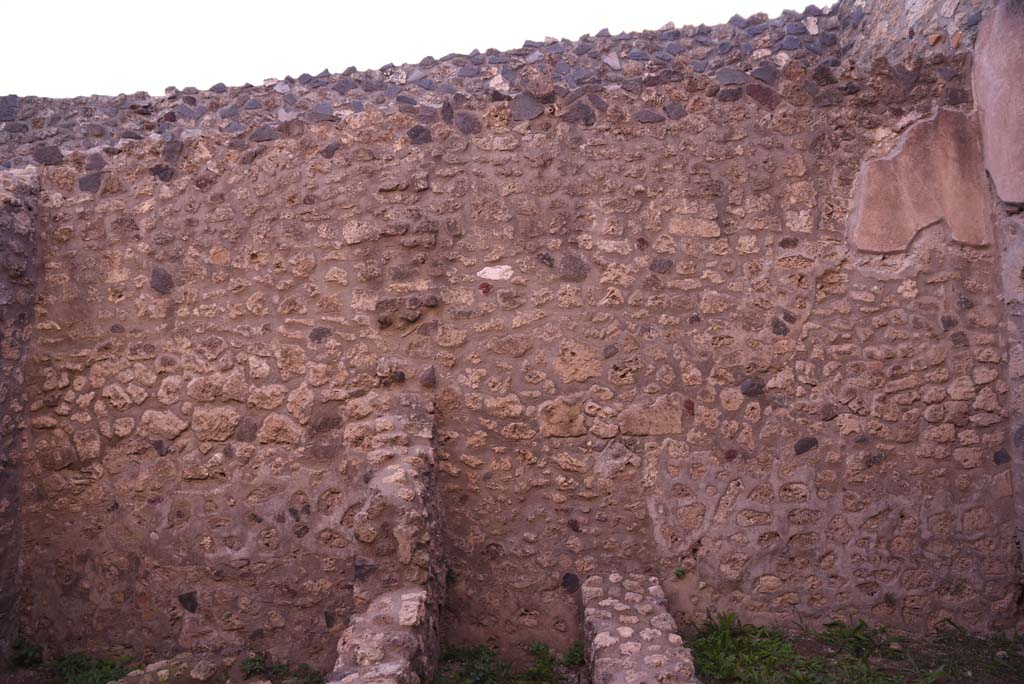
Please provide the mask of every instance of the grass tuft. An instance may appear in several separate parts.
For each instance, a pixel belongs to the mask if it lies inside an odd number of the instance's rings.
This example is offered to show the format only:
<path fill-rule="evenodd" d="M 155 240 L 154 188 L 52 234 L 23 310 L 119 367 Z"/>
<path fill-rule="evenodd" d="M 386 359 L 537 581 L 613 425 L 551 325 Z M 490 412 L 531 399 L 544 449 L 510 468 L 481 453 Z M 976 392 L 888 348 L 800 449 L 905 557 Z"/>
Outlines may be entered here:
<path fill-rule="evenodd" d="M 64 656 L 48 663 L 45 668 L 52 676 L 55 684 L 104 684 L 122 678 L 134 669 L 128 658 L 116 659 L 93 658 L 84 654 L 77 653 Z"/>
<path fill-rule="evenodd" d="M 704 684 L 961 684 L 1004 684 L 1024 681 L 1024 637 L 974 637 L 951 623 L 943 625 L 934 636 L 926 639 L 910 640 L 892 637 L 882 628 L 873 628 L 862 621 L 829 623 L 819 632 L 806 630 L 796 639 L 778 628 L 745 625 L 732 613 L 709 616 L 686 641 L 692 651 L 698 672 Z"/>
<path fill-rule="evenodd" d="M 10 660 L 10 665 L 15 669 L 35 667 L 43 663 L 42 648 L 38 645 L 28 642 L 21 638 L 17 638 L 12 645 Z"/>
<path fill-rule="evenodd" d="M 563 660 L 566 667 L 573 668 L 580 668 L 584 666 L 585 662 L 585 656 L 584 645 L 582 641 L 576 641 L 565 654 Z"/>
<path fill-rule="evenodd" d="M 274 684 L 321 684 L 325 681 L 323 675 L 308 664 L 291 665 L 275 662 L 267 652 L 257 652 L 242 661 L 242 668 L 243 676 L 247 679 L 257 676 L 270 680 Z"/>
<path fill-rule="evenodd" d="M 517 671 L 494 650 L 486 646 L 460 647 L 450 649 L 443 655 L 435 677 L 435 684 L 560 684 L 577 679 L 565 677 L 568 673 L 576 670 L 584 665 L 583 643 L 574 644 L 560 661 L 555 654 L 546 644 L 536 642 L 526 648 L 532 662 L 525 670 Z"/>

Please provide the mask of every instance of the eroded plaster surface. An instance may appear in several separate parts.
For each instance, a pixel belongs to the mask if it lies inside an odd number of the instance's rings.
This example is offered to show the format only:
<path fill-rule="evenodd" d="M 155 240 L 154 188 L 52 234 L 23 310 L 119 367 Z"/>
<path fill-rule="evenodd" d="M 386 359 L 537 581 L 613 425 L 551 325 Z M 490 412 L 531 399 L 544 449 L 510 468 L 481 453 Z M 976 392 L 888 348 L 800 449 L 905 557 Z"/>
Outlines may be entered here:
<path fill-rule="evenodd" d="M 1024 90 L 1020 87 L 1024 74 L 1024 2 L 1014 0 L 1001 3 L 989 21 L 985 22 L 979 35 L 973 70 L 973 89 L 982 132 L 986 142 L 984 149 L 985 164 L 1000 198 L 1005 202 L 1024 203 L 1024 113 Z"/>
<path fill-rule="evenodd" d="M 892 152 L 884 157 L 865 162 L 855 182 L 851 218 L 851 239 L 858 250 L 881 253 L 904 251 L 920 230 L 943 221 L 954 241 L 967 245 L 986 246 L 992 243 L 992 209 L 982 152 L 981 137 L 977 115 L 941 108 L 933 116 L 912 125 L 904 132 Z"/>

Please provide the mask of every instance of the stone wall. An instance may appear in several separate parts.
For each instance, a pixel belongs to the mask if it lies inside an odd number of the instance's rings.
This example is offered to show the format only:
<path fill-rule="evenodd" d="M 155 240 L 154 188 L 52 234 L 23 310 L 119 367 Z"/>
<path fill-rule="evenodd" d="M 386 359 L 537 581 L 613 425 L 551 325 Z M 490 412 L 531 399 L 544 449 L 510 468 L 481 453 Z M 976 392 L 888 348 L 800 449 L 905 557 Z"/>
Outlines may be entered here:
<path fill-rule="evenodd" d="M 579 638 L 579 578 L 612 572 L 658 577 L 678 619 L 720 608 L 760 622 L 855 616 L 920 632 L 946 616 L 978 632 L 1019 622 L 1020 556 L 1015 546 L 1011 382 L 1016 378 L 1003 305 L 1003 220 L 980 172 L 984 126 L 973 112 L 969 39 L 909 62 L 860 59 L 853 2 L 834 10 L 734 19 L 726 25 L 552 41 L 360 73 L 308 75 L 250 86 L 65 101 L 7 97 L 0 106 L 0 164 L 41 168 L 35 323 L 24 369 L 32 434 L 22 457 L 22 630 L 51 647 L 161 654 L 252 648 L 330 668 L 342 643 L 337 679 L 380 674 L 364 648 L 397 638 L 428 675 L 436 624 L 448 642 L 490 642 L 513 654 L 518 644 L 541 640 L 562 651 Z M 889 183 L 855 182 L 870 166 L 902 178 L 922 166 L 895 161 L 914 150 L 930 169 L 917 185 L 968 189 L 970 205 L 897 198 L 914 209 L 888 219 L 854 209 L 880 207 Z M 422 622 L 401 623 L 404 604 L 423 605 Z M 964 163 L 934 155 L 948 141 Z"/>
<path fill-rule="evenodd" d="M 581 588 L 580 598 L 586 660 L 593 684 L 633 684 L 639 682 L 658 682 L 662 684 L 697 684 L 691 652 L 683 647 L 676 623 L 668 613 L 665 595 L 658 578 L 612 573 L 606 577 L 594 575 L 588 578 Z"/>
<path fill-rule="evenodd" d="M 34 248 L 38 218 L 38 184 L 35 172 L 27 171 L 0 172 L 0 658 L 5 658 L 16 634 L 16 612 L 18 605 L 18 565 L 21 536 L 19 530 L 19 481 L 22 464 L 21 459 L 26 417 L 24 363 L 31 328 L 33 296 L 36 283 Z"/>

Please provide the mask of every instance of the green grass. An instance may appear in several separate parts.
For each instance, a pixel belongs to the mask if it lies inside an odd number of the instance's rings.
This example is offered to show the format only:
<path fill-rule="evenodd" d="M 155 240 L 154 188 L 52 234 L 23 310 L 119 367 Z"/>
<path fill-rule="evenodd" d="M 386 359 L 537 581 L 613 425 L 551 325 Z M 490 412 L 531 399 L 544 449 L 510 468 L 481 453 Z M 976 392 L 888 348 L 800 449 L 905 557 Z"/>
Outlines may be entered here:
<path fill-rule="evenodd" d="M 257 676 L 261 678 L 270 680 L 273 684 L 323 684 L 324 678 L 322 674 L 307 664 L 291 665 L 284 663 L 274 662 L 269 654 L 264 652 L 257 652 L 242 661 L 242 671 L 245 678 L 249 679 Z"/>
<path fill-rule="evenodd" d="M 116 659 L 95 658 L 81 653 L 73 653 L 44 663 L 42 647 L 19 638 L 13 645 L 9 664 L 16 669 L 35 668 L 42 672 L 54 684 L 105 684 L 123 677 L 134 669 L 128 658 Z"/>
<path fill-rule="evenodd" d="M 45 670 L 52 675 L 54 684 L 104 684 L 122 678 L 134 669 L 128 659 L 110 659 L 94 658 L 87 655 L 77 653 L 64 656 L 45 664 Z"/>
<path fill-rule="evenodd" d="M 10 666 L 16 669 L 23 668 L 30 668 L 40 665 L 43 661 L 41 647 L 19 638 L 13 641 L 10 658 Z"/>
<path fill-rule="evenodd" d="M 686 641 L 692 651 L 698 672 L 705 684 L 961 684 L 1001 684 L 1024 683 L 1024 637 L 974 637 L 952 624 L 945 624 L 933 637 L 917 640 L 901 639 L 891 636 L 882 628 L 872 628 L 862 621 L 854 623 L 831 622 L 821 632 L 807 631 L 793 637 L 777 627 L 760 627 L 742 624 L 734 614 L 725 613 L 708 617 Z"/>
<path fill-rule="evenodd" d="M 563 660 L 566 667 L 573 668 L 580 668 L 584 666 L 585 662 L 585 655 L 584 646 L 582 641 L 576 641 L 565 654 Z"/>
<path fill-rule="evenodd" d="M 584 664 L 583 643 L 574 644 L 560 661 L 547 645 L 540 643 L 533 643 L 526 650 L 531 657 L 531 664 L 525 670 L 517 670 L 507 661 L 503 659 L 492 649 L 486 646 L 460 647 L 449 649 L 442 657 L 435 676 L 435 684 L 562 684 L 567 670 L 577 670 Z"/>

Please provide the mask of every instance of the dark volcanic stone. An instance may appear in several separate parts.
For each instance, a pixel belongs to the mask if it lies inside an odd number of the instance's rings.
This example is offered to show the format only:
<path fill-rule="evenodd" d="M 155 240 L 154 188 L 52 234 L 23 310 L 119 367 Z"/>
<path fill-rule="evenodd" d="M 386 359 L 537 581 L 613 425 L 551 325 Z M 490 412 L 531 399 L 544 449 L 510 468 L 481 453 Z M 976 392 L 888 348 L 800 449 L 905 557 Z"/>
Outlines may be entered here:
<path fill-rule="evenodd" d="M 44 165 L 57 165 L 63 162 L 64 158 L 59 148 L 51 145 L 52 146 L 41 146 L 34 149 L 32 153 L 33 159 L 38 163 Z"/>
<path fill-rule="evenodd" d="M 747 75 L 742 71 L 738 69 L 730 67 L 726 67 L 719 70 L 716 74 L 715 78 L 723 85 L 736 85 L 745 83 L 747 80 Z"/>
<path fill-rule="evenodd" d="M 741 382 L 740 387 L 741 393 L 746 396 L 757 396 L 763 394 L 765 387 L 765 382 L 758 378 L 747 378 Z"/>
<path fill-rule="evenodd" d="M 318 343 L 323 341 L 332 335 L 332 330 L 327 327 L 319 326 L 313 328 L 309 334 L 309 339 L 311 342 Z"/>
<path fill-rule="evenodd" d="M 751 83 L 746 86 L 746 92 L 754 101 L 770 109 L 774 109 L 783 100 L 779 94 L 767 86 L 757 83 Z"/>
<path fill-rule="evenodd" d="M 4 97 L 0 98 L 0 122 L 11 122 L 16 120 L 18 110 L 20 103 L 18 96 L 14 95 L 9 95 Z"/>
<path fill-rule="evenodd" d="M 174 284 L 171 274 L 159 266 L 154 266 L 151 273 L 151 278 L 150 285 L 154 290 L 163 295 L 169 294 L 172 289 Z"/>
<path fill-rule="evenodd" d="M 665 273 L 671 269 L 674 263 L 672 260 L 666 257 L 657 257 L 650 263 L 649 267 L 652 272 L 661 274 Z"/>
<path fill-rule="evenodd" d="M 795 35 L 787 35 L 781 42 L 780 47 L 784 50 L 795 50 L 801 48 L 801 41 L 799 37 Z"/>
<path fill-rule="evenodd" d="M 255 441 L 258 433 L 259 423 L 254 416 L 243 416 L 239 423 L 234 435 L 234 439 L 241 442 L 250 443 Z"/>
<path fill-rule="evenodd" d="M 802 437 L 794 445 L 794 452 L 797 456 L 810 451 L 818 446 L 818 440 L 814 437 Z"/>
<path fill-rule="evenodd" d="M 644 124 L 664 122 L 665 116 L 652 109 L 642 109 L 634 114 L 633 119 L 638 122 Z"/>
<path fill-rule="evenodd" d="M 773 85 L 777 82 L 779 75 L 779 70 L 775 67 L 771 65 L 762 65 L 751 71 L 751 76 L 769 85 Z"/>
<path fill-rule="evenodd" d="M 341 146 L 340 143 L 332 142 L 318 152 L 323 157 L 330 160 Z"/>
<path fill-rule="evenodd" d="M 432 137 L 430 129 L 428 127 L 421 125 L 415 125 L 407 131 L 406 136 L 413 145 L 419 145 L 428 143 L 432 141 Z"/>
<path fill-rule="evenodd" d="M 429 366 L 421 371 L 418 376 L 418 381 L 421 386 L 425 388 L 433 388 L 436 384 L 436 371 L 434 366 Z"/>
<path fill-rule="evenodd" d="M 177 595 L 177 600 L 184 609 L 190 613 L 195 613 L 199 606 L 196 591 L 191 591 Z"/>
<path fill-rule="evenodd" d="M 719 90 L 717 94 L 717 99 L 724 102 L 730 102 L 739 100 L 743 94 L 743 88 L 739 87 L 727 87 Z"/>
<path fill-rule="evenodd" d="M 214 85 L 210 87 L 210 91 L 216 93 L 223 93 L 227 92 L 227 88 L 225 84 L 221 82 Z"/>
<path fill-rule="evenodd" d="M 278 132 L 268 125 L 262 125 L 253 131 L 249 139 L 254 142 L 264 142 L 278 139 L 280 136 Z"/>
<path fill-rule="evenodd" d="M 519 121 L 531 120 L 538 117 L 545 111 L 545 107 L 533 97 L 526 93 L 521 93 L 512 98 L 511 105 L 512 120 Z"/>
<path fill-rule="evenodd" d="M 163 162 L 173 165 L 178 161 L 183 150 L 183 143 L 179 140 L 173 140 L 165 143 L 162 155 Z"/>
<path fill-rule="evenodd" d="M 580 123 L 586 126 L 593 125 L 595 121 L 595 114 L 593 109 L 582 101 L 577 101 L 570 106 L 567 110 L 560 118 L 564 121 L 572 123 Z"/>
<path fill-rule="evenodd" d="M 475 115 L 469 112 L 459 111 L 453 115 L 452 120 L 456 129 L 464 134 L 469 135 L 482 132 L 482 124 L 479 118 Z"/>
<path fill-rule="evenodd" d="M 442 104 L 440 112 L 441 120 L 448 125 L 452 125 L 454 118 L 453 108 L 450 100 L 446 99 Z"/>
<path fill-rule="evenodd" d="M 85 165 L 85 169 L 91 171 L 95 171 L 103 169 L 106 165 L 105 159 L 100 154 L 91 154 L 86 158 Z"/>
<path fill-rule="evenodd" d="M 566 252 L 561 258 L 559 262 L 558 269 L 559 274 L 563 280 L 574 282 L 580 282 L 586 279 L 590 269 L 589 263 L 584 260 L 582 256 L 574 252 Z"/>
<path fill-rule="evenodd" d="M 789 331 L 789 327 L 781 320 L 777 318 L 773 318 L 771 322 L 771 328 L 773 333 L 778 336 L 783 336 L 787 335 Z"/>
<path fill-rule="evenodd" d="M 947 88 L 945 95 L 945 103 L 954 106 L 963 104 L 969 101 L 969 97 L 965 89 L 959 88 Z"/>
<path fill-rule="evenodd" d="M 353 578 L 357 581 L 362 581 L 367 579 L 378 567 L 376 563 L 368 559 L 358 557 L 354 559 L 353 566 Z"/>
<path fill-rule="evenodd" d="M 305 121 L 312 123 L 329 122 L 335 120 L 331 106 L 325 102 L 314 106 L 304 117 Z"/>
<path fill-rule="evenodd" d="M 831 69 L 826 64 L 821 64 L 812 71 L 812 79 L 819 85 L 824 86 L 836 83 L 837 80 Z"/>
<path fill-rule="evenodd" d="M 161 165 L 156 165 L 150 168 L 150 173 L 162 182 L 169 182 L 173 177 L 174 173 L 174 169 L 168 165 L 160 164 Z"/>
<path fill-rule="evenodd" d="M 994 463 L 998 465 L 1002 465 L 1008 463 L 1010 460 L 1010 456 L 1008 452 L 1004 449 L 1000 449 L 994 452 L 993 459 Z"/>
<path fill-rule="evenodd" d="M 678 120 L 685 116 L 686 112 L 685 106 L 679 102 L 669 102 L 664 108 L 666 115 L 673 120 Z"/>
<path fill-rule="evenodd" d="M 88 192 L 95 193 L 99 191 L 103 173 L 98 171 L 81 176 L 78 181 L 79 189 L 84 192 Z"/>
<path fill-rule="evenodd" d="M 566 573 L 562 576 L 561 583 L 562 588 L 568 593 L 574 593 L 579 589 L 580 585 L 579 577 L 573 573 Z"/>

